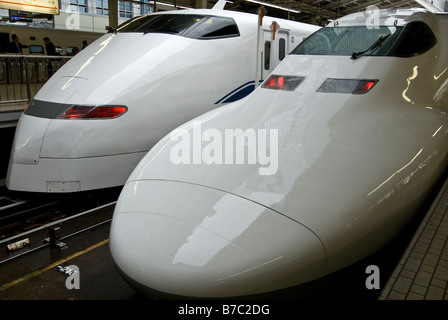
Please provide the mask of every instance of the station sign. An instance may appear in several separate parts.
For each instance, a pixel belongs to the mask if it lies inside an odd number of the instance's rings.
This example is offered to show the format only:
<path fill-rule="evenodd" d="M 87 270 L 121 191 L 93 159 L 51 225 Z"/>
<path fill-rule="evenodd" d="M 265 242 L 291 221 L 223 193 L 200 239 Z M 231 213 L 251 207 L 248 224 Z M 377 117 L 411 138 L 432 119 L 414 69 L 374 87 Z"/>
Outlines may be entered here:
<path fill-rule="evenodd" d="M 0 0 L 0 8 L 5 9 L 24 11 L 40 13 L 58 15 L 59 13 L 59 0 Z"/>

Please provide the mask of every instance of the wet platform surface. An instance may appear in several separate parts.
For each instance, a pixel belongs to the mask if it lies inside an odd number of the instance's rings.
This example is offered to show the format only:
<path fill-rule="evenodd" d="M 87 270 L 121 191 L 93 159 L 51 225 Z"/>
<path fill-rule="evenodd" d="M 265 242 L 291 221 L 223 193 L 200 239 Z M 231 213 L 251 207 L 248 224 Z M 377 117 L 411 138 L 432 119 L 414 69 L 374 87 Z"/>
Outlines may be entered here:
<path fill-rule="evenodd" d="M 108 240 L 110 223 L 66 240 L 67 248 L 62 250 L 58 248 L 45 248 L 7 262 L 0 266 L 0 300 L 125 300 L 132 299 L 135 293 L 118 274 L 113 265 L 110 253 Z M 69 290 L 66 285 L 66 281 L 74 269 L 68 266 L 76 266 L 79 271 L 76 283 L 74 275 L 70 280 Z M 79 282 L 79 289 L 74 286 Z"/>

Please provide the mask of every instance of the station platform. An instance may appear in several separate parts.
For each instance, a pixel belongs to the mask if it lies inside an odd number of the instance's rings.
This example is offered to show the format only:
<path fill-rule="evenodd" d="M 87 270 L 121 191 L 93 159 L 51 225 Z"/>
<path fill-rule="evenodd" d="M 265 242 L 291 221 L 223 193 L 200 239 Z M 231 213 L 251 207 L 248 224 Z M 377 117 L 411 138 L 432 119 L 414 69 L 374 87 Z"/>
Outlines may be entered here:
<path fill-rule="evenodd" d="M 109 235 L 110 223 L 108 223 L 63 241 L 68 245 L 65 249 L 53 248 L 42 249 L 7 262 L 0 266 L 0 300 L 16 301 L 47 300 L 129 300 L 134 298 L 135 292 L 120 276 L 113 265 L 109 247 Z M 76 279 L 73 275 L 74 266 L 78 268 Z M 73 276 L 68 287 L 66 282 L 69 276 Z"/>
<path fill-rule="evenodd" d="M 378 300 L 448 300 L 448 191 L 448 178 L 440 190 L 435 199 L 418 228 L 396 267 L 389 278 Z"/>

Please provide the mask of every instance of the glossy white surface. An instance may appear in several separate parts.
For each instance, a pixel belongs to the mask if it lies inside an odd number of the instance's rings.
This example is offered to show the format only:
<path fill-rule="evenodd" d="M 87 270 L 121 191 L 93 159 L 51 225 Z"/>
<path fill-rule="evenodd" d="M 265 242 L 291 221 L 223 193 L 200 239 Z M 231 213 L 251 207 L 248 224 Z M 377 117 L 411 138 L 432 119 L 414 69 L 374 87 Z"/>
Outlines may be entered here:
<path fill-rule="evenodd" d="M 217 190 L 190 184 L 167 181 L 139 181 L 126 184 L 124 192 L 128 201 L 121 201 L 116 210 L 111 228 L 111 250 L 116 262 L 128 276 L 146 286 L 168 293 L 197 297 L 222 297 L 274 290 L 289 285 L 291 279 L 298 281 L 307 280 L 312 274 L 316 279 L 325 273 L 325 252 L 318 238 L 307 228 L 267 208 L 237 196 Z M 174 194 L 173 201 L 167 201 L 167 197 L 148 197 L 148 194 Z M 284 246 L 285 240 L 290 245 Z M 258 281 L 261 277 L 265 281 Z"/>
<path fill-rule="evenodd" d="M 368 256 L 391 240 L 417 210 L 447 165 L 448 125 L 447 113 L 448 109 L 448 45 L 447 41 L 448 17 L 420 13 L 408 16 L 408 21 L 423 20 L 432 28 L 439 41 L 433 48 L 421 55 L 409 58 L 364 56 L 354 60 L 347 56 L 314 56 L 290 55 L 274 70 L 273 74 L 306 77 L 293 92 L 260 88 L 245 99 L 212 111 L 185 124 L 175 131 L 193 135 L 195 128 L 218 130 L 223 136 L 228 129 L 278 129 L 278 169 L 274 175 L 259 175 L 260 164 L 173 164 L 170 151 L 179 143 L 171 136 L 165 137 L 145 156 L 129 178 L 126 187 L 121 194 L 114 218 L 122 216 L 122 211 L 163 213 L 163 207 L 153 211 L 152 201 L 164 199 L 166 206 L 171 206 L 171 202 L 184 201 L 182 192 L 160 190 L 147 184 L 161 185 L 170 181 L 208 188 L 240 197 L 291 219 L 291 224 L 305 227 L 317 236 L 323 245 L 327 259 L 325 272 L 329 274 Z M 357 95 L 316 92 L 326 78 L 353 79 L 376 79 L 378 83 L 365 95 Z M 130 248 L 122 234 L 133 229 L 120 218 L 111 231 L 111 247 L 122 246 Z M 266 250 L 267 255 L 273 254 L 272 249 L 265 246 L 264 230 L 269 226 L 260 219 L 258 232 L 251 233 L 253 244 L 259 243 L 258 250 Z M 299 252 L 308 248 L 306 244 L 291 244 L 287 234 L 278 229 L 279 247 Z M 161 252 L 170 235 L 146 241 L 141 233 L 142 247 Z M 125 261 L 114 251 L 119 267 L 125 273 L 135 267 L 132 260 Z M 315 274 L 310 273 L 306 281 L 290 277 L 287 287 L 315 279 Z M 194 197 L 195 204 L 207 201 L 206 192 L 198 190 Z M 242 206 L 226 212 L 232 217 L 236 209 L 240 215 L 247 210 Z M 148 198 L 143 201 L 135 197 L 135 193 L 145 193 Z M 148 233 L 154 231 L 150 223 L 141 229 Z M 152 288 L 152 284 L 136 276 L 137 281 Z M 277 276 L 290 276 L 279 270 Z M 241 294 L 240 288 L 234 288 L 236 295 Z M 255 288 L 249 293 L 258 293 L 260 288 Z M 163 269 L 163 263 L 152 262 Z M 225 227 L 235 228 L 230 221 Z M 263 282 L 261 274 L 256 283 Z M 191 213 L 186 205 L 184 213 Z M 306 277 L 308 269 L 301 274 Z"/>
<path fill-rule="evenodd" d="M 34 183 L 26 184 L 26 191 L 33 192 L 73 192 L 82 191 L 86 188 L 83 183 L 89 182 L 88 187 L 92 189 L 102 189 L 104 184 L 113 185 L 120 179 L 126 179 L 128 176 L 126 172 L 119 169 L 123 167 L 136 166 L 146 152 L 140 153 L 133 153 L 108 156 L 81 158 L 75 159 L 65 159 L 62 163 L 60 159 L 44 158 L 39 158 L 38 163 L 32 165 L 20 163 L 9 163 L 8 177 L 13 175 L 14 179 L 9 179 L 8 189 L 24 189 L 24 185 L 23 181 L 33 181 Z M 88 168 L 81 171 L 78 168 Z"/>
<path fill-rule="evenodd" d="M 22 114 L 17 125 L 23 129 L 17 131 L 15 135 L 16 146 L 16 151 L 11 154 L 11 160 L 13 163 L 34 165 L 38 163 L 39 159 L 40 150 L 45 133 L 51 121 L 50 119 L 38 118 L 32 117 Z"/>
<path fill-rule="evenodd" d="M 46 192 L 46 186 L 40 182 L 48 180 L 39 168 L 27 179 L 14 175 L 16 154 L 21 154 L 21 161 L 35 161 L 35 151 L 29 160 L 25 160 L 26 151 L 23 146 L 30 150 L 32 141 L 39 158 L 60 159 L 51 176 L 51 180 L 67 171 L 73 172 L 75 180 L 82 180 L 82 190 L 123 185 L 135 166 L 135 162 L 121 163 L 119 167 L 109 167 L 109 176 L 103 179 L 103 185 L 87 177 L 96 175 L 92 167 L 70 167 L 70 159 L 93 158 L 97 156 L 98 166 L 108 166 L 100 157 L 132 154 L 136 155 L 147 151 L 160 139 L 174 128 L 199 115 L 224 104 L 217 102 L 236 89 L 255 79 L 256 24 L 258 16 L 233 11 L 219 10 L 184 10 L 175 14 L 210 14 L 235 18 L 240 32 L 240 37 L 210 40 L 197 40 L 169 34 L 118 33 L 105 35 L 82 51 L 55 73 L 35 96 L 36 100 L 67 104 L 96 105 L 125 105 L 129 110 L 120 118 L 108 120 L 81 120 L 53 119 L 42 127 L 38 118 L 26 128 L 19 125 L 12 151 L 12 172 L 8 174 L 7 186 L 14 190 Z M 303 39 L 319 28 L 315 26 L 277 19 L 284 30 L 289 30 L 288 53 Z M 273 18 L 266 18 L 263 25 L 268 28 Z"/>

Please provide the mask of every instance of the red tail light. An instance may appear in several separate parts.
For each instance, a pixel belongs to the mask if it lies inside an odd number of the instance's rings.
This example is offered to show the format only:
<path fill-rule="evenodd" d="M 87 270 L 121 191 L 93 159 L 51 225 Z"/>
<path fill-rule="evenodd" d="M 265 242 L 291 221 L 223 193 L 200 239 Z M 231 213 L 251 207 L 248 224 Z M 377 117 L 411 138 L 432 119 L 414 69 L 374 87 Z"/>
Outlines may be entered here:
<path fill-rule="evenodd" d="M 117 118 L 123 114 L 127 111 L 127 107 L 123 106 L 86 106 L 74 105 L 57 118 L 64 119 L 104 119 Z"/>
<path fill-rule="evenodd" d="M 361 94 L 364 94 L 371 90 L 378 80 L 366 80 L 344 79 L 329 79 L 324 82 L 318 90 L 318 92 L 333 93 Z"/>
<path fill-rule="evenodd" d="M 303 77 L 287 76 L 272 75 L 263 83 L 262 87 L 265 88 L 279 90 L 293 91 L 303 80 L 304 79 Z"/>

